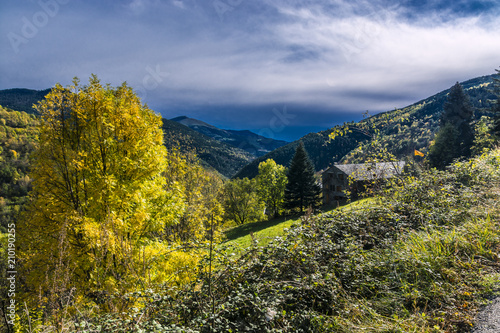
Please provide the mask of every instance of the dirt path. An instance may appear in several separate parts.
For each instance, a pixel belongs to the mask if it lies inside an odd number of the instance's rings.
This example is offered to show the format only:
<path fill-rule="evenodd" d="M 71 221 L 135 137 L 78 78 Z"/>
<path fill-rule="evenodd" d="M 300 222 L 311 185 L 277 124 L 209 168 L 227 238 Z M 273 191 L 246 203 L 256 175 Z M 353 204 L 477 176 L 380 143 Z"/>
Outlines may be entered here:
<path fill-rule="evenodd" d="M 500 296 L 491 301 L 493 302 L 481 310 L 477 318 L 475 328 L 471 331 L 474 333 L 500 333 Z"/>

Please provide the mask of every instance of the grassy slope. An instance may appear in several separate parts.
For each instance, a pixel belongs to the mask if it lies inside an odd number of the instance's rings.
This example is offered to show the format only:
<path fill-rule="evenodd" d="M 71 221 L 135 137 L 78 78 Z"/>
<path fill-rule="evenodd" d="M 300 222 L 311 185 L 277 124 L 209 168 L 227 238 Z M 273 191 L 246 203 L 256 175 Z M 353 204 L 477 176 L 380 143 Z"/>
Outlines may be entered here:
<path fill-rule="evenodd" d="M 267 246 L 271 241 L 277 237 L 283 236 L 290 227 L 295 224 L 299 224 L 301 220 L 300 217 L 280 217 L 274 219 L 246 224 L 234 227 L 225 232 L 226 240 L 222 245 L 231 249 L 235 252 L 239 253 L 250 247 L 252 244 L 252 239 L 259 246 Z M 350 212 L 359 210 L 370 209 L 376 201 L 374 198 L 365 198 L 340 207 L 338 208 L 345 212 Z M 325 214 L 330 213 L 335 209 L 329 209 L 322 212 Z"/>

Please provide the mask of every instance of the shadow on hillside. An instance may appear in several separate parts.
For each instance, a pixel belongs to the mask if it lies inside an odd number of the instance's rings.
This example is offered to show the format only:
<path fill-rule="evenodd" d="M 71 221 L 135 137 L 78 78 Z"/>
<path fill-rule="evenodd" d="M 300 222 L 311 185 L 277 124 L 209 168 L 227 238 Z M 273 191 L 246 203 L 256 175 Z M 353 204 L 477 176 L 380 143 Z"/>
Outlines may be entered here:
<path fill-rule="evenodd" d="M 226 241 L 230 241 L 247 235 L 251 233 L 255 233 L 268 228 L 279 224 L 292 219 L 297 219 L 300 215 L 294 215 L 292 216 L 283 216 L 268 220 L 251 223 L 246 224 L 235 227 L 226 231 L 225 234 L 227 238 Z"/>

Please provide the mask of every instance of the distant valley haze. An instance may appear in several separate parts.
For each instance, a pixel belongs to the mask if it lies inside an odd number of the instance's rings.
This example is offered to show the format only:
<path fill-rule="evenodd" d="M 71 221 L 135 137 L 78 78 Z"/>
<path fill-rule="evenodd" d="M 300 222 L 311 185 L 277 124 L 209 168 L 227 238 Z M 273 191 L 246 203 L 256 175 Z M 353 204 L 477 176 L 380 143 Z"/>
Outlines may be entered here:
<path fill-rule="evenodd" d="M 60 83 L 67 86 L 76 75 L 85 84 L 93 72 L 105 83 L 116 86 L 126 81 L 149 107 L 168 119 L 184 115 L 224 129 L 246 130 L 278 140 L 293 141 L 308 133 L 323 130 L 344 122 L 360 120 L 367 109 L 372 114 L 404 107 L 450 87 L 456 82 L 493 73 L 500 65 L 500 6 L 497 0 L 451 1 L 409 1 L 377 0 L 373 1 L 197 0 L 119 0 L 115 1 L 45 0 L 19 0 L 0 3 L 0 89 L 23 88 L 42 90 Z"/>

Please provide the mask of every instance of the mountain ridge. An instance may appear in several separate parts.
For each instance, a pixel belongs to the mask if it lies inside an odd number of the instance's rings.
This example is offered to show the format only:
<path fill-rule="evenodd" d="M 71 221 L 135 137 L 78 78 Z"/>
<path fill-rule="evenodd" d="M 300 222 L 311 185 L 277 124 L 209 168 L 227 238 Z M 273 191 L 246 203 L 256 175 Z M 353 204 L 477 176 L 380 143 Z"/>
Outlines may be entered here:
<path fill-rule="evenodd" d="M 200 120 L 184 116 L 180 116 L 170 119 L 175 121 L 196 131 L 221 142 L 224 142 L 237 148 L 242 149 L 255 156 L 256 157 L 262 156 L 284 145 L 288 144 L 288 142 L 281 140 L 270 139 L 255 133 L 249 130 L 241 130 L 221 129 L 217 127 Z"/>
<path fill-rule="evenodd" d="M 378 113 L 359 122 L 372 121 L 381 132 L 383 140 L 381 144 L 398 158 L 403 158 L 412 154 L 415 148 L 426 153 L 435 133 L 439 127 L 439 117 L 448 92 L 449 88 L 402 108 Z M 338 137 L 334 140 L 329 140 L 329 135 L 333 129 L 323 131 L 308 134 L 299 139 L 258 158 L 238 171 L 234 178 L 255 177 L 258 172 L 258 164 L 267 159 L 273 159 L 279 164 L 288 167 L 298 142 L 302 141 L 317 171 L 323 170 L 334 163 L 358 163 L 363 162 L 363 151 L 369 149 L 368 145 L 370 141 L 367 136 L 354 132 L 344 136 Z M 476 110 L 475 119 L 479 119 L 482 115 L 490 115 L 490 100 L 494 98 L 488 87 L 493 82 L 494 74 L 462 81 L 461 85 L 469 96 L 473 105 Z M 392 119 L 391 124 L 385 124 L 383 119 L 388 116 Z M 356 150 L 360 143 L 364 145 L 360 151 Z M 347 124 L 352 126 L 358 123 L 351 122 Z"/>

